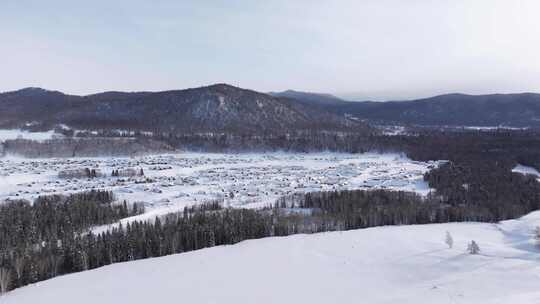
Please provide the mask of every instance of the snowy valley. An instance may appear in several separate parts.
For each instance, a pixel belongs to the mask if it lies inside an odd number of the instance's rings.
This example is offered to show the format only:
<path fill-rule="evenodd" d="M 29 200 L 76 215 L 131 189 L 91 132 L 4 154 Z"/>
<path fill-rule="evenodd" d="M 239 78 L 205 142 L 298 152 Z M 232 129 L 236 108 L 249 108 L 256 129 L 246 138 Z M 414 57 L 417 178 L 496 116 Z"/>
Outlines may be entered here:
<path fill-rule="evenodd" d="M 1 1 L 0 10 L 2 69 L 0 80 L 0 304 L 395 304 L 540 304 L 540 62 L 537 57 L 540 50 L 540 1 L 427 1 L 285 1 L 96 1 Z"/>
<path fill-rule="evenodd" d="M 437 166 L 441 162 L 415 162 L 400 154 L 294 153 L 257 153 L 235 154 L 193 153 L 180 153 L 124 158 L 27 159 L 10 157 L 0 159 L 0 200 L 27 199 L 32 200 L 41 195 L 73 193 L 92 190 L 112 190 L 118 201 L 142 202 L 152 215 L 181 210 L 186 206 L 214 200 L 223 201 L 226 206 L 241 207 L 262 207 L 274 203 L 279 197 L 299 192 L 308 192 L 351 189 L 388 189 L 414 191 L 424 195 L 431 191 L 423 178 L 424 173 Z M 63 174 L 86 170 L 95 170 L 97 177 L 63 176 Z M 131 173 L 124 176 L 111 176 L 114 170 Z"/>

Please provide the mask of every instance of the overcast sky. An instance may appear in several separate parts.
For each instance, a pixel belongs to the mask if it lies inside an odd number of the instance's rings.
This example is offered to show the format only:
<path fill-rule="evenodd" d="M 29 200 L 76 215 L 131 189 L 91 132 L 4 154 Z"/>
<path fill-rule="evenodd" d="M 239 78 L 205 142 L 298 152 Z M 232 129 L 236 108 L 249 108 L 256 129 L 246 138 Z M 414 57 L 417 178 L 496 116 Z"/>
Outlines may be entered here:
<path fill-rule="evenodd" d="M 540 1 L 536 0 L 286 0 L 263 0 L 105 1 L 46 1 L 0 0 L 0 92 L 36 85 L 78 95 L 110 90 L 131 91 L 177 89 L 223 82 L 260 91 L 275 91 L 289 89 L 332 93 L 355 99 L 399 99 L 421 97 L 451 92 L 478 93 L 540 91 Z"/>

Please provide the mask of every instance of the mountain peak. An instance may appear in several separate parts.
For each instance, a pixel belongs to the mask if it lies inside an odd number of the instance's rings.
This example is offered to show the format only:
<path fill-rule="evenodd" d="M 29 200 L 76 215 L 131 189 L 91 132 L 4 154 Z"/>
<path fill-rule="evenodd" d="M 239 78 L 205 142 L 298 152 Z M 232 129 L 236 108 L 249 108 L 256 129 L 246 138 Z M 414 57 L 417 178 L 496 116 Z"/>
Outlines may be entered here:
<path fill-rule="evenodd" d="M 227 91 L 240 90 L 244 90 L 244 89 L 225 83 L 217 83 L 208 86 L 199 88 L 200 89 L 207 89 L 219 91 Z"/>
<path fill-rule="evenodd" d="M 330 94 L 324 93 L 303 92 L 289 89 L 285 91 L 279 92 L 270 92 L 269 94 L 276 97 L 281 97 L 295 99 L 302 102 L 306 103 L 322 105 L 329 105 L 340 104 L 346 101 Z"/>
<path fill-rule="evenodd" d="M 26 96 L 38 96 L 50 93 L 60 94 L 64 94 L 62 92 L 49 90 L 43 88 L 37 87 L 27 87 L 22 89 L 14 91 L 8 93 L 20 94 Z"/>

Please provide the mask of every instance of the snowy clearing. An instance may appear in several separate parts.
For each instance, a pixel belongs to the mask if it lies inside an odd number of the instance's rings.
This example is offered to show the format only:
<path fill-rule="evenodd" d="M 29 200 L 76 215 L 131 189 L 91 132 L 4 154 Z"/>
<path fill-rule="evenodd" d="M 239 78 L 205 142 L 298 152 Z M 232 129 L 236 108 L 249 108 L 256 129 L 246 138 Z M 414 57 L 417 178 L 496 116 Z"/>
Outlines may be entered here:
<path fill-rule="evenodd" d="M 25 130 L 15 129 L 0 129 L 0 142 L 7 140 L 22 139 L 32 140 L 39 141 L 43 141 L 51 139 L 54 137 L 62 137 L 62 135 L 56 133 L 52 130 L 44 132 L 30 132 Z"/>
<path fill-rule="evenodd" d="M 214 199 L 224 200 L 227 205 L 237 207 L 259 207 L 272 203 L 279 197 L 297 192 L 345 189 L 364 189 L 377 188 L 416 191 L 425 195 L 431 190 L 423 180 L 423 174 L 438 165 L 438 162 L 416 162 L 398 154 L 350 154 L 328 153 L 303 154 L 289 153 L 225 154 L 197 153 L 183 153 L 126 158 L 90 158 L 44 159 L 0 158 L 0 200 L 25 198 L 31 200 L 41 195 L 60 193 L 70 193 L 96 189 L 108 189 L 113 191 L 118 199 L 133 202 L 144 202 L 147 210 L 151 214 L 177 211 L 187 206 Z M 59 178 L 57 173 L 68 170 L 81 170 L 85 168 L 94 169 L 103 176 L 95 178 Z M 113 170 L 140 172 L 141 168 L 145 176 L 110 176 Z"/>
<path fill-rule="evenodd" d="M 137 304 L 183 302 L 188 303 L 361 303 L 540 303 L 540 276 L 539 251 L 532 239 L 533 228 L 540 224 L 540 212 L 535 212 L 520 219 L 495 224 L 475 223 L 461 223 L 381 227 L 345 232 L 337 232 L 246 241 L 233 246 L 223 246 L 170 256 L 117 264 L 90 271 L 59 277 L 13 291 L 0 301 L 5 304 L 66 303 L 92 304 L 123 303 Z M 465 254 L 465 248 L 472 239 L 480 245 L 480 255 Z M 450 232 L 454 240 L 454 248 L 449 250 L 444 242 L 446 230 Z"/>

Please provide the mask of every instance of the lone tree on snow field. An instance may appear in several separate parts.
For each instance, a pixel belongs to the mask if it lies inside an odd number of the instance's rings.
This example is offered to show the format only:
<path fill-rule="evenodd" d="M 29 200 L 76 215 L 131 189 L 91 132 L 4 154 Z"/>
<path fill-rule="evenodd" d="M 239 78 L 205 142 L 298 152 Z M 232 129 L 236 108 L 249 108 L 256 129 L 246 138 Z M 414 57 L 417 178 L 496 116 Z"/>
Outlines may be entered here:
<path fill-rule="evenodd" d="M 471 254 L 478 254 L 480 251 L 480 249 L 477 243 L 476 243 L 473 239 L 469 245 L 468 244 L 467 251 Z"/>
<path fill-rule="evenodd" d="M 447 230 L 446 234 L 445 243 L 448 245 L 449 249 L 453 248 L 453 239 L 450 233 Z"/>
<path fill-rule="evenodd" d="M 537 226 L 535 229 L 534 236 L 535 241 L 536 239 L 537 245 L 539 245 L 540 247 L 540 226 Z"/>

